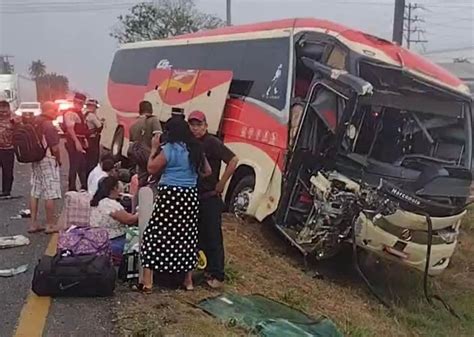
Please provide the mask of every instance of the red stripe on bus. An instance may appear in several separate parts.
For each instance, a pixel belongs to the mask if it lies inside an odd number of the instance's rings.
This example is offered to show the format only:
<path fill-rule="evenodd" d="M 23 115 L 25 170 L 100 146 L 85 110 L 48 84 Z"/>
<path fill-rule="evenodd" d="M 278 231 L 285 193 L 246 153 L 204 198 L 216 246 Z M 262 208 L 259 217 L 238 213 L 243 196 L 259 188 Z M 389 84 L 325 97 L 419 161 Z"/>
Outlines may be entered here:
<path fill-rule="evenodd" d="M 425 74 L 449 86 L 456 88 L 463 84 L 461 80 L 443 68 L 435 64 L 423 57 L 391 42 L 363 32 L 351 29 L 345 26 L 329 21 L 310 18 L 298 18 L 296 19 L 289 19 L 245 25 L 226 27 L 178 36 L 170 39 L 191 39 L 195 38 L 246 33 L 255 33 L 255 37 L 258 38 L 258 32 L 283 29 L 306 28 L 321 29 L 337 33 L 348 40 L 381 50 L 401 67 L 402 67 Z"/>

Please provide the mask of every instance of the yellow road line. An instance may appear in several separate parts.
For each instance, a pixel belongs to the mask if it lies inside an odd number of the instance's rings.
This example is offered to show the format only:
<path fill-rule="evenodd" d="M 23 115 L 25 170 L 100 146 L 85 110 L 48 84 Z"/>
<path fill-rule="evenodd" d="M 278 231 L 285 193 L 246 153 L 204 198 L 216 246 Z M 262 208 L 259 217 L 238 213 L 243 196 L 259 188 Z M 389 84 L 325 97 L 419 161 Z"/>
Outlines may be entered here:
<path fill-rule="evenodd" d="M 30 290 L 27 300 L 22 309 L 14 337 L 40 337 L 42 336 L 51 303 L 51 297 L 40 297 L 36 295 Z M 56 252 L 58 237 L 57 233 L 52 235 L 45 253 L 47 255 L 53 256 Z"/>

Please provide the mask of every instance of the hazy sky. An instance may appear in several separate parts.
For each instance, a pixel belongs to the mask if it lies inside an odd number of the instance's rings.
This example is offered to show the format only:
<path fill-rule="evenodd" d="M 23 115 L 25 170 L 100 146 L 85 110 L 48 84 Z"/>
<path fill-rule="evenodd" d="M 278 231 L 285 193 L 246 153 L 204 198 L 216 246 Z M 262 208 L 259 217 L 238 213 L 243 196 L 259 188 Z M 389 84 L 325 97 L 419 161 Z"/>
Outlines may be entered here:
<path fill-rule="evenodd" d="M 99 98 L 104 96 L 106 79 L 117 43 L 109 35 L 118 15 L 126 13 L 131 4 L 141 2 L 135 0 L 0 0 L 0 54 L 13 54 L 16 70 L 26 74 L 29 63 L 33 60 L 40 59 L 46 63 L 48 70 L 60 73 L 69 77 L 72 88 L 83 90 Z M 312 17 L 328 19 L 390 39 L 392 34 L 393 10 L 394 0 L 254 0 L 233 0 L 233 23 L 238 24 L 292 17 Z M 424 36 L 429 42 L 425 44 L 426 51 L 433 51 L 474 46 L 474 0 L 416 0 L 426 8 L 418 9 L 415 13 L 426 21 L 418 25 L 427 31 Z M 216 14 L 224 18 L 226 0 L 197 0 L 197 5 L 204 11 Z M 473 48 L 469 50 L 461 50 L 454 55 L 470 58 L 474 62 Z M 87 7 L 88 2 L 94 4 L 96 11 L 90 11 Z M 70 8 L 58 7 L 66 3 Z M 434 59 L 438 54 L 430 54 Z M 414 48 L 421 50 L 421 45 Z"/>

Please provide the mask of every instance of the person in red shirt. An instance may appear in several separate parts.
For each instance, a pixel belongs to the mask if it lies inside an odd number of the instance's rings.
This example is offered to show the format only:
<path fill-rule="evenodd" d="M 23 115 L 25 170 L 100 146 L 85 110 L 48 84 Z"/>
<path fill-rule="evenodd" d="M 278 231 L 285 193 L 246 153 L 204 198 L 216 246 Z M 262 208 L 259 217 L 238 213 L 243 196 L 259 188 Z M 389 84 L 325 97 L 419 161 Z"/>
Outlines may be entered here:
<path fill-rule="evenodd" d="M 1 198 L 9 198 L 11 194 L 14 176 L 13 177 L 14 161 L 15 161 L 12 137 L 13 133 L 13 129 L 12 114 L 9 102 L 5 100 L 0 100 L 0 165 L 2 172 L 2 192 L 0 195 Z"/>

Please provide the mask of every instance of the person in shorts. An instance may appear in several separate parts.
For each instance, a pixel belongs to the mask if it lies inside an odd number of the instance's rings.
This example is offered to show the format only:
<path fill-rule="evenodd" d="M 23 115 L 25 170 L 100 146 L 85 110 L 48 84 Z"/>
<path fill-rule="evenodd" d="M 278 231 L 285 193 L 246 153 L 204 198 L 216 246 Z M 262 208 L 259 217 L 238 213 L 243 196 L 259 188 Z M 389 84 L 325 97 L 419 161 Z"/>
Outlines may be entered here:
<path fill-rule="evenodd" d="M 37 118 L 36 124 L 41 135 L 43 143 L 47 149 L 45 158 L 38 162 L 32 163 L 31 188 L 31 199 L 30 203 L 31 215 L 31 223 L 28 232 L 33 233 L 42 231 L 46 228 L 46 233 L 52 233 L 56 232 L 55 227 L 56 223 L 55 214 L 55 200 L 61 199 L 60 169 L 61 163 L 61 159 L 59 147 L 60 141 L 60 137 L 57 130 L 52 122 L 56 118 L 58 109 L 55 103 L 51 102 L 45 102 L 42 106 L 42 113 Z M 38 222 L 38 210 L 39 200 L 45 200 L 46 226 L 41 226 Z"/>

